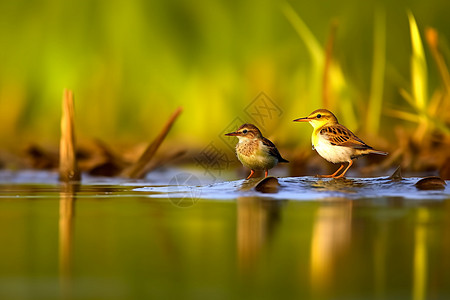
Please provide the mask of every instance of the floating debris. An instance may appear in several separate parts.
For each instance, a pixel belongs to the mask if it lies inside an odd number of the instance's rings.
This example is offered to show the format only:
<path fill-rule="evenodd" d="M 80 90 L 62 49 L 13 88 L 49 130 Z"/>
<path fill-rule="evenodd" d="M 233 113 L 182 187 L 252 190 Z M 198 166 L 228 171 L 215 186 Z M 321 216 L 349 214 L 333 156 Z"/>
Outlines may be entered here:
<path fill-rule="evenodd" d="M 125 160 L 122 153 L 118 154 L 102 141 L 98 139 L 95 139 L 77 147 L 77 157 L 79 166 L 82 171 L 94 176 L 100 176 L 113 177 L 119 175 L 122 170 L 129 165 L 129 162 Z"/>
<path fill-rule="evenodd" d="M 25 158 L 26 162 L 26 165 L 34 169 L 57 169 L 59 164 L 58 152 L 48 150 L 36 144 L 29 144 L 24 151 Z"/>
<path fill-rule="evenodd" d="M 418 181 L 415 185 L 417 189 L 424 190 L 440 190 L 445 189 L 446 183 L 444 180 L 439 177 L 435 176 L 429 176 L 431 177 L 426 177 Z"/>
<path fill-rule="evenodd" d="M 255 186 L 255 190 L 264 193 L 277 193 L 279 189 L 280 185 L 278 181 L 279 180 L 274 177 L 267 177 L 262 180 Z"/>

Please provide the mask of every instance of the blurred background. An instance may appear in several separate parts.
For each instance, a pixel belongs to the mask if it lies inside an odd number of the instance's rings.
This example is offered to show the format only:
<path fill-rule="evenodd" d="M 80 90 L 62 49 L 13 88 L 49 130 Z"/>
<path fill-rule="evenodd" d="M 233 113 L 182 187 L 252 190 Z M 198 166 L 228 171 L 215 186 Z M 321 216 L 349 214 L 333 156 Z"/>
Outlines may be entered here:
<path fill-rule="evenodd" d="M 110 145 L 129 145 L 151 141 L 178 105 L 185 109 L 167 138 L 166 145 L 178 145 L 201 149 L 214 140 L 218 147 L 228 147 L 219 137 L 233 122 L 251 122 L 263 127 L 263 132 L 284 150 L 310 149 L 311 126 L 292 123 L 293 119 L 305 116 L 317 108 L 326 107 L 333 110 L 340 121 L 372 145 L 391 152 L 400 149 L 426 148 L 426 153 L 431 153 L 449 141 L 449 81 L 447 63 L 450 57 L 448 16 L 450 4 L 447 0 L 355 1 L 277 1 L 271 0 L 221 1 L 197 1 L 175 0 L 160 1 L 128 0 L 93 1 L 18 0 L 0 2 L 0 147 L 5 151 L 14 151 L 32 143 L 57 147 L 59 138 L 62 94 L 64 87 L 73 90 L 75 96 L 76 128 L 78 140 L 99 139 Z M 274 115 L 259 122 L 254 113 L 259 111 L 261 96 L 273 109 Z M 410 165 L 402 152 L 393 158 Z M 444 151 L 436 165 L 446 160 Z"/>

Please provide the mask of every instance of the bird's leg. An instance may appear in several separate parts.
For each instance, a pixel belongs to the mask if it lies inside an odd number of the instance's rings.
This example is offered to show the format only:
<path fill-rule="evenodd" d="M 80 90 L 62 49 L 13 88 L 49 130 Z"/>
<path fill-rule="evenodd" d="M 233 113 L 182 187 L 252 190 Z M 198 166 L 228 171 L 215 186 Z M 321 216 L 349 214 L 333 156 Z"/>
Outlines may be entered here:
<path fill-rule="evenodd" d="M 349 162 L 349 164 L 345 170 L 338 176 L 332 178 L 340 178 L 344 177 L 344 176 L 350 167 L 352 166 L 353 162 L 351 159 Z"/>
<path fill-rule="evenodd" d="M 251 178 L 254 174 L 255 173 L 253 169 L 252 168 L 250 175 L 246 178 L 247 180 Z"/>
<path fill-rule="evenodd" d="M 268 170 L 265 170 L 265 177 L 269 176 L 268 175 Z"/>
<path fill-rule="evenodd" d="M 343 165 L 342 163 L 338 170 L 334 173 L 330 175 L 317 175 L 317 177 L 324 178 L 335 178 L 336 174 L 338 174 L 338 172 L 344 167 L 344 163 Z"/>

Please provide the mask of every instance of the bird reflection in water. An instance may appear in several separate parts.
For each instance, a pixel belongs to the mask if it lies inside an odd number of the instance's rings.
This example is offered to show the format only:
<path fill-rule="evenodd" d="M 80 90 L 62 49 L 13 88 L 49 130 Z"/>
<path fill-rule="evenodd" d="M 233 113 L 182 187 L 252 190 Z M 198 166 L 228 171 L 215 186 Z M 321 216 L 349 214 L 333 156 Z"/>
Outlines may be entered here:
<path fill-rule="evenodd" d="M 312 293 L 318 296 L 327 296 L 326 294 L 332 287 L 331 285 L 336 274 L 335 267 L 339 257 L 343 256 L 349 248 L 351 237 L 352 201 L 341 198 L 333 198 L 322 204 L 318 209 L 316 213 L 312 231 L 310 267 L 310 272 Z"/>
<path fill-rule="evenodd" d="M 280 222 L 281 218 L 280 210 L 285 201 L 275 200 L 256 197 L 242 197 L 237 199 L 237 247 L 239 270 L 244 274 L 251 273 L 258 261 L 262 250 L 265 245 L 269 244 L 273 237 Z"/>

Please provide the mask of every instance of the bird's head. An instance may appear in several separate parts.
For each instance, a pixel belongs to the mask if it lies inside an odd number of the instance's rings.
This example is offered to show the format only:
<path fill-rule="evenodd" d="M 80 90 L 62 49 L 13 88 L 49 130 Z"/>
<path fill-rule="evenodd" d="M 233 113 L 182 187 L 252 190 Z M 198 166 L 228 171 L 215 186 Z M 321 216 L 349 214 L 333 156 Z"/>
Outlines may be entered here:
<path fill-rule="evenodd" d="M 314 111 L 309 115 L 309 116 L 293 120 L 295 122 L 309 122 L 313 127 L 314 128 L 319 128 L 327 124 L 335 124 L 339 122 L 333 113 L 325 109 L 319 109 Z"/>
<path fill-rule="evenodd" d="M 256 126 L 252 124 L 246 123 L 241 126 L 234 132 L 228 133 L 224 135 L 229 136 L 234 136 L 238 137 L 240 142 L 241 141 L 247 139 L 249 140 L 261 138 L 262 136 L 261 132 L 260 131 Z"/>

